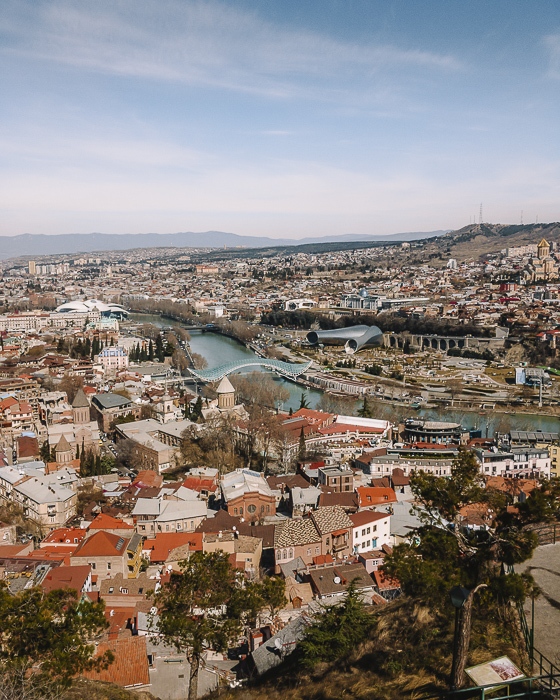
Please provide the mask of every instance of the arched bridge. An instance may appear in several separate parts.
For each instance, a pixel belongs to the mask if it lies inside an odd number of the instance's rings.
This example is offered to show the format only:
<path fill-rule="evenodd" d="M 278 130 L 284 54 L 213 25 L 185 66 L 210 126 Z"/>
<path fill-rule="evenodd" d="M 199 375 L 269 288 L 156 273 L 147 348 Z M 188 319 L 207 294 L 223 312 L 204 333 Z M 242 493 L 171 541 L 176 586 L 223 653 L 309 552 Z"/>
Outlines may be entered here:
<path fill-rule="evenodd" d="M 312 363 L 311 361 L 300 364 L 290 363 L 278 360 L 261 358 L 256 357 L 251 359 L 224 364 L 213 368 L 209 368 L 202 370 L 188 369 L 194 376 L 203 381 L 210 382 L 220 381 L 225 376 L 244 368 L 253 366 L 257 366 L 269 369 L 283 376 L 293 379 L 309 369 Z"/>

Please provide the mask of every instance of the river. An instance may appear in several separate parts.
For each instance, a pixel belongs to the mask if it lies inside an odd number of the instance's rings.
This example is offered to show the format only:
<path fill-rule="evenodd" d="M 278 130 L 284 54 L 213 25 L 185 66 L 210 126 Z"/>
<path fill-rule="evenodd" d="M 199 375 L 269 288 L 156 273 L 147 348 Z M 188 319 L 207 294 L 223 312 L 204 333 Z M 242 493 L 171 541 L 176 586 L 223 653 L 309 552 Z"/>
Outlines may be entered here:
<path fill-rule="evenodd" d="M 255 357 L 255 353 L 244 345 L 232 338 L 218 333 L 188 330 L 191 337 L 189 344 L 192 352 L 199 354 L 205 358 L 210 368 L 231 362 L 240 361 Z M 276 381 L 290 392 L 290 397 L 283 405 L 284 410 L 297 410 L 300 405 L 302 392 L 306 394 L 306 398 L 310 407 L 315 408 L 322 395 L 321 391 L 300 386 L 283 378 L 274 375 Z M 134 322 L 151 323 L 160 327 L 172 325 L 177 323 L 155 315 L 147 314 L 130 314 L 130 320 Z M 265 371 L 256 366 L 247 368 L 243 372 L 260 371 Z"/>
<path fill-rule="evenodd" d="M 408 417 L 416 417 L 420 416 L 433 420 L 460 422 L 466 429 L 480 429 L 483 436 L 491 436 L 496 432 L 507 432 L 511 430 L 540 430 L 548 432 L 558 432 L 560 427 L 559 419 L 551 416 L 521 413 L 512 415 L 498 412 L 481 415 L 477 413 L 457 411 L 446 409 L 426 409 L 416 410 L 403 406 L 393 406 L 385 402 L 371 401 L 376 410 L 376 417 L 397 422 L 401 421 Z M 199 354 L 205 358 L 210 368 L 230 362 L 247 359 L 256 355 L 241 343 L 231 338 L 217 333 L 197 331 L 189 331 L 191 336 L 190 345 L 192 351 Z M 282 405 L 285 410 L 299 408 L 302 392 L 305 392 L 310 407 L 316 407 L 322 395 L 321 391 L 302 387 L 281 377 L 276 380 L 290 392 L 290 398 Z M 130 321 L 138 323 L 151 323 L 160 327 L 172 325 L 176 322 L 150 314 L 130 314 Z M 356 414 L 362 402 L 357 400 L 353 405 L 353 413 Z M 259 369 L 255 368 L 247 368 L 247 372 Z"/>

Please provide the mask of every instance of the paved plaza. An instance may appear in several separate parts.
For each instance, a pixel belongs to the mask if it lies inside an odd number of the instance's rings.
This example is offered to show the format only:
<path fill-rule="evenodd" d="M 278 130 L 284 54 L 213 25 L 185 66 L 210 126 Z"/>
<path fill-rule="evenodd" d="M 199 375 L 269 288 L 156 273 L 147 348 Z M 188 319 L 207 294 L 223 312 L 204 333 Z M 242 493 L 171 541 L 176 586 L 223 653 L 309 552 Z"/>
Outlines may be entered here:
<path fill-rule="evenodd" d="M 529 571 L 542 592 L 540 596 L 535 600 L 535 628 L 534 647 L 556 664 L 560 664 L 560 544 L 539 546 L 531 559 L 516 567 L 517 572 Z M 525 610 L 529 626 L 531 623 L 531 599 L 525 602 Z"/>

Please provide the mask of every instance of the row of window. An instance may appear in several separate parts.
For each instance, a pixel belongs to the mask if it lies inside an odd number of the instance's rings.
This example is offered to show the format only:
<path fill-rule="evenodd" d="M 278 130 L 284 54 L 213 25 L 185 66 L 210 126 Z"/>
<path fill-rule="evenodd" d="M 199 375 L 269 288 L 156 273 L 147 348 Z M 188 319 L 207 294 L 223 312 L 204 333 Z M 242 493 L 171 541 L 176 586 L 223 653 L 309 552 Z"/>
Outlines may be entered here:
<path fill-rule="evenodd" d="M 266 514 L 264 513 L 270 514 L 270 505 L 260 505 L 260 514 Z M 247 512 L 250 514 L 254 514 L 257 510 L 257 506 L 251 504 L 247 506 Z M 234 507 L 234 515 L 238 515 L 243 516 L 244 512 L 244 508 L 242 507 Z"/>
<path fill-rule="evenodd" d="M 363 528 L 361 531 L 361 536 L 363 537 L 370 534 L 377 531 L 377 525 L 372 525 L 374 526 L 368 526 L 367 528 Z M 358 539 L 360 535 L 359 531 L 355 531 L 355 539 Z"/>

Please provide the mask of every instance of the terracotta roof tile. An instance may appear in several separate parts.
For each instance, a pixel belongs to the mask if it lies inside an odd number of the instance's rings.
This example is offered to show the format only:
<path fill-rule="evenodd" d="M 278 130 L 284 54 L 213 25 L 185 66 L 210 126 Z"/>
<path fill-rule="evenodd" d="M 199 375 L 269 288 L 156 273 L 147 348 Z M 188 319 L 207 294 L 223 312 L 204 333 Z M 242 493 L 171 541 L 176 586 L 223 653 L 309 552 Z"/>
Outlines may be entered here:
<path fill-rule="evenodd" d="M 99 531 L 86 540 L 82 542 L 73 555 L 75 557 L 115 556 L 123 556 L 126 551 L 126 546 L 129 540 L 104 531 Z"/>
<path fill-rule="evenodd" d="M 150 681 L 146 642 L 145 636 L 122 636 L 117 639 L 99 643 L 96 654 L 100 655 L 109 650 L 113 652 L 115 658 L 113 663 L 105 670 L 88 672 L 83 675 L 88 679 L 114 683 L 122 687 L 128 687 L 138 685 L 148 685 Z"/>
<path fill-rule="evenodd" d="M 134 527 L 124 521 L 104 513 L 100 513 L 93 520 L 88 527 L 88 530 L 124 530 L 122 529 L 133 531 Z"/>
<path fill-rule="evenodd" d="M 91 572 L 91 568 L 89 565 L 79 566 L 63 566 L 51 569 L 41 584 L 41 586 L 46 593 L 56 589 L 70 588 L 80 593 L 87 579 Z"/>

